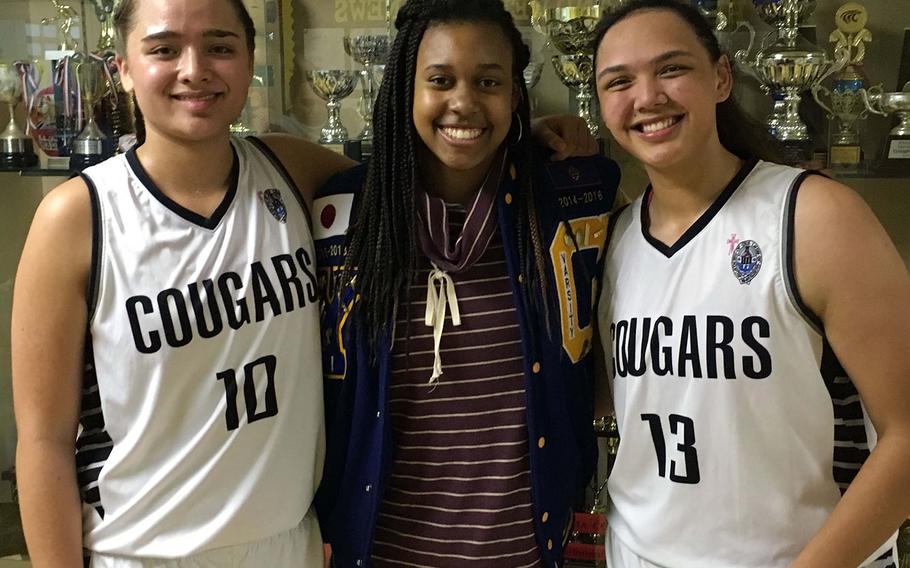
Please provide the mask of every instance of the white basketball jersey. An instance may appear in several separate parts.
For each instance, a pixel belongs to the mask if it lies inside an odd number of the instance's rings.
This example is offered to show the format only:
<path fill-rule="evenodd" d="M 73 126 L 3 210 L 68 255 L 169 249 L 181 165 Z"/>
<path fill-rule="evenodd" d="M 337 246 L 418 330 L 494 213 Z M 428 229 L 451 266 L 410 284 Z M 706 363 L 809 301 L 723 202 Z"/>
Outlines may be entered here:
<path fill-rule="evenodd" d="M 321 475 L 324 450 L 322 382 L 314 247 L 306 207 L 274 156 L 259 141 L 233 140 L 235 161 L 230 190 L 208 220 L 174 203 L 155 186 L 132 151 L 85 170 L 92 196 L 94 224 L 93 271 L 81 430 L 77 445 L 78 476 L 83 498 L 84 546 L 107 554 L 175 558 L 214 548 L 256 541 L 295 528 L 308 511 Z"/>
<path fill-rule="evenodd" d="M 788 566 L 826 519 L 869 452 L 864 414 L 859 397 L 827 343 L 818 320 L 802 305 L 792 272 L 792 223 L 796 192 L 806 172 L 763 162 L 747 164 L 704 215 L 671 247 L 649 236 L 646 201 L 649 191 L 616 218 L 606 266 L 598 319 L 610 370 L 621 441 L 608 486 L 612 504 L 609 520 L 614 536 L 650 563 L 676 568 Z"/>

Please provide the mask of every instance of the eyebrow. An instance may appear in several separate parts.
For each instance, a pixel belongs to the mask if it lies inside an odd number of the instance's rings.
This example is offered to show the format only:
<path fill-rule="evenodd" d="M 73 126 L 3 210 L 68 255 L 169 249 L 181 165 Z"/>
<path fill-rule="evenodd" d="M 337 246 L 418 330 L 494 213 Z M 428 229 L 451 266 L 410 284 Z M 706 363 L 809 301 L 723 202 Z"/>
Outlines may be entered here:
<path fill-rule="evenodd" d="M 209 29 L 202 33 L 203 37 L 210 38 L 224 38 L 228 37 L 239 38 L 238 34 L 229 30 L 219 29 Z M 177 32 L 166 30 L 159 32 L 150 34 L 142 39 L 143 42 L 148 41 L 155 41 L 176 38 L 180 36 Z"/>
<path fill-rule="evenodd" d="M 649 63 L 653 65 L 661 63 L 676 57 L 683 56 L 694 57 L 693 53 L 683 50 L 672 50 L 659 55 L 651 60 Z M 617 65 L 602 69 L 597 75 L 598 80 L 599 79 L 606 74 L 624 71 L 629 68 L 625 65 Z"/>

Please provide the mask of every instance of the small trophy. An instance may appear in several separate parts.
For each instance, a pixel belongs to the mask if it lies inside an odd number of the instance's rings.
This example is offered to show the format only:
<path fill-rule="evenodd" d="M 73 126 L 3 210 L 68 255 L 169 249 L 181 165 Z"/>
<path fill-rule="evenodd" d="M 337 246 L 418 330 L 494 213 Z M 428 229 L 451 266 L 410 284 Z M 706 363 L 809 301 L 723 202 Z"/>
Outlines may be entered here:
<path fill-rule="evenodd" d="M 53 6 L 57 14 L 54 18 L 42 18 L 41 23 L 45 25 L 57 23 L 60 42 L 59 46 L 59 50 L 63 52 L 70 52 L 78 49 L 78 42 L 73 36 L 72 28 L 75 21 L 79 20 L 78 10 L 60 0 L 51 0 Z"/>
<path fill-rule="evenodd" d="M 77 172 L 101 162 L 109 156 L 107 151 L 108 143 L 108 138 L 100 129 L 95 119 L 95 108 L 107 90 L 108 84 L 106 63 L 98 57 L 90 55 L 81 55 L 75 65 L 75 72 L 77 79 L 85 117 L 85 126 L 73 141 L 70 159 L 70 169 Z"/>
<path fill-rule="evenodd" d="M 866 99 L 872 112 L 882 115 L 897 114 L 900 122 L 889 134 L 883 148 L 883 156 L 877 168 L 887 173 L 905 174 L 910 173 L 910 81 L 903 88 L 903 92 L 873 93 L 866 95 Z"/>
<path fill-rule="evenodd" d="M 8 105 L 10 119 L 6 128 L 0 136 L 0 169 L 14 170 L 37 165 L 37 157 L 33 150 L 32 141 L 17 125 L 15 119 L 15 109 L 23 95 L 22 84 L 19 74 L 15 67 L 7 63 L 0 63 L 0 100 Z"/>
<path fill-rule="evenodd" d="M 795 164 L 804 163 L 810 159 L 813 146 L 806 124 L 800 119 L 799 112 L 801 93 L 818 85 L 829 76 L 843 68 L 849 56 L 846 50 L 838 50 L 836 59 L 829 58 L 824 52 L 799 36 L 799 28 L 815 7 L 815 0 L 753 0 L 755 11 L 775 29 L 766 36 L 755 53 L 751 54 L 754 42 L 750 40 L 750 46 L 735 53 L 735 60 L 756 78 L 765 92 L 782 100 L 785 111 L 783 116 L 776 116 L 774 123 L 769 123 L 769 131 L 784 145 L 785 161 Z"/>
<path fill-rule="evenodd" d="M 865 102 L 869 95 L 882 92 L 880 85 L 865 89 L 861 68 L 865 53 L 865 46 L 872 38 L 871 33 L 865 26 L 868 17 L 865 6 L 849 1 L 837 10 L 835 18 L 837 29 L 831 33 L 829 41 L 835 44 L 835 51 L 845 51 L 849 54 L 847 66 L 835 76 L 833 88 L 830 90 L 818 84 L 812 86 L 813 96 L 820 106 L 828 113 L 828 117 L 836 120 L 838 129 L 831 142 L 829 154 L 830 167 L 854 170 L 858 169 L 862 161 L 862 153 L 859 134 L 856 124 L 858 120 L 865 118 L 869 110 Z"/>
<path fill-rule="evenodd" d="M 344 142 L 348 140 L 348 132 L 342 123 L 340 115 L 341 100 L 347 97 L 353 92 L 359 73 L 354 71 L 338 69 L 316 69 L 307 71 L 306 77 L 313 91 L 326 102 L 328 117 L 327 124 L 322 128 L 319 143 L 333 147 L 338 152 L 343 152 Z"/>
<path fill-rule="evenodd" d="M 523 78 L 529 97 L 529 108 L 532 114 L 536 110 L 537 102 L 536 98 L 532 97 L 530 93 L 540 80 L 543 67 L 542 63 L 530 61 L 523 71 Z"/>
<path fill-rule="evenodd" d="M 606 440 L 607 448 L 607 476 L 601 483 L 595 475 L 591 485 L 593 496 L 593 503 L 586 513 L 575 513 L 572 533 L 565 549 L 566 560 L 584 561 L 598 568 L 606 568 L 606 557 L 605 540 L 607 529 L 606 515 L 609 509 L 609 503 L 604 494 L 612 467 L 618 452 L 619 442 L 618 425 L 615 416 L 604 416 L 593 420 L 593 427 L 597 437 Z"/>
<path fill-rule="evenodd" d="M 115 0 L 90 0 L 95 9 L 96 16 L 100 23 L 101 27 L 99 33 L 99 38 L 96 51 L 100 54 L 113 53 L 115 49 L 115 31 L 113 23 L 113 12 L 115 5 Z"/>
<path fill-rule="evenodd" d="M 361 73 L 362 90 L 359 109 L 364 124 L 358 139 L 370 144 L 373 137 L 373 109 L 378 89 L 375 79 L 374 67 L 378 64 L 384 64 L 388 58 L 390 47 L 390 39 L 388 35 L 357 35 L 357 36 L 344 36 L 344 46 L 346 53 L 363 66 Z"/>

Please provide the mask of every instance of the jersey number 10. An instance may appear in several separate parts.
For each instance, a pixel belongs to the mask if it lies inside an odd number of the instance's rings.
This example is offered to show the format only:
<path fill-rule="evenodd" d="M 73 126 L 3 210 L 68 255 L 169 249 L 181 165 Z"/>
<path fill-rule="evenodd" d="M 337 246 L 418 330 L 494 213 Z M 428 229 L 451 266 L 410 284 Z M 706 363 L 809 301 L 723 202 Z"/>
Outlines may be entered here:
<path fill-rule="evenodd" d="M 277 415 L 278 409 L 274 378 L 277 361 L 275 355 L 267 355 L 244 365 L 243 370 L 243 393 L 248 424 L 263 419 Z M 238 395 L 238 384 L 235 370 L 231 369 L 217 373 L 217 380 L 224 382 L 226 398 L 225 420 L 228 432 L 239 428 L 239 417 L 237 401 Z M 257 367 L 263 366 L 267 382 L 265 393 L 265 410 L 258 411 L 259 403 L 256 390 L 255 376 Z"/>

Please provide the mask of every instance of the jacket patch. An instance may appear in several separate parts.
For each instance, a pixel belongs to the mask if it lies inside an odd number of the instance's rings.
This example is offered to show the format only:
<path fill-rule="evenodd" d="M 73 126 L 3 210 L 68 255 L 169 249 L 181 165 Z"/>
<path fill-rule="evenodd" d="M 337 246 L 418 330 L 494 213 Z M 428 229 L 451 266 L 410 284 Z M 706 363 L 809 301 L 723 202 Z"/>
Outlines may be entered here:
<path fill-rule="evenodd" d="M 351 212 L 353 203 L 353 194 L 347 193 L 328 196 L 315 199 L 313 206 L 313 216 L 314 238 L 318 240 L 344 235 L 350 223 Z"/>

